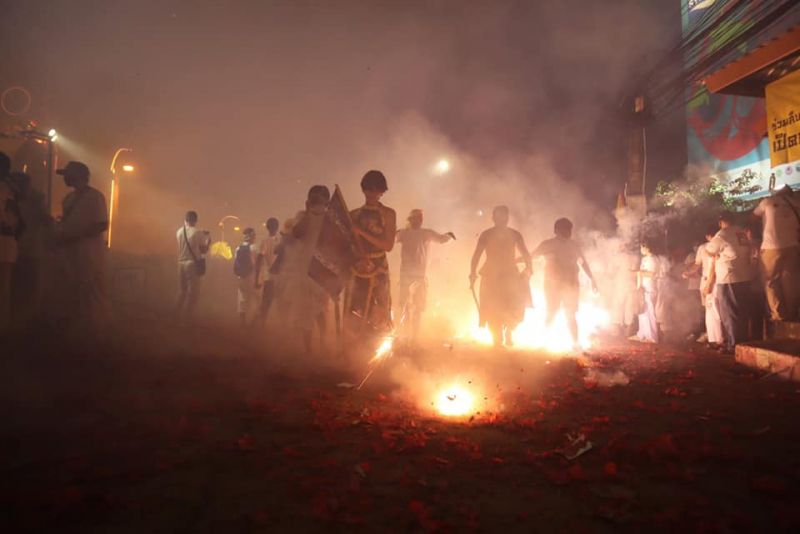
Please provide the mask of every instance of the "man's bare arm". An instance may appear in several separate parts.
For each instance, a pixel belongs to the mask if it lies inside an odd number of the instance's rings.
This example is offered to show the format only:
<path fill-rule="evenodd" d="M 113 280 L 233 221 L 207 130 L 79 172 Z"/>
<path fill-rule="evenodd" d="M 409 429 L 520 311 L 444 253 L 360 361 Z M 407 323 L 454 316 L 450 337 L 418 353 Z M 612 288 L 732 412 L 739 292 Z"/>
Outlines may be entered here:
<path fill-rule="evenodd" d="M 436 242 L 443 244 L 447 242 L 452 239 L 456 239 L 452 232 L 448 232 L 441 234 L 435 231 L 431 230 L 431 234 Z"/>
<path fill-rule="evenodd" d="M 596 281 L 591 270 L 588 262 L 581 252 L 579 262 L 583 270 L 592 283 L 592 287 L 594 291 L 598 290 Z"/>
<path fill-rule="evenodd" d="M 256 288 L 260 287 L 259 281 L 260 277 L 260 272 L 264 262 L 264 254 L 260 252 L 259 253 L 256 258 L 255 267 L 254 284 Z"/>
<path fill-rule="evenodd" d="M 524 263 L 528 274 L 532 273 L 532 262 L 531 255 L 528 250 L 525 244 L 524 239 L 518 231 L 515 236 L 516 238 L 516 245 L 519 252 Z"/>
<path fill-rule="evenodd" d="M 711 294 L 713 288 L 716 283 L 716 267 L 715 269 L 716 261 L 716 256 L 714 256 L 711 261 L 708 279 L 704 288 L 701 288 L 706 295 Z"/>
<path fill-rule="evenodd" d="M 481 257 L 486 249 L 485 240 L 483 233 L 479 238 L 479 239 L 472 257 L 471 261 L 470 276 L 470 280 L 474 282 L 477 277 L 477 270 Z"/>

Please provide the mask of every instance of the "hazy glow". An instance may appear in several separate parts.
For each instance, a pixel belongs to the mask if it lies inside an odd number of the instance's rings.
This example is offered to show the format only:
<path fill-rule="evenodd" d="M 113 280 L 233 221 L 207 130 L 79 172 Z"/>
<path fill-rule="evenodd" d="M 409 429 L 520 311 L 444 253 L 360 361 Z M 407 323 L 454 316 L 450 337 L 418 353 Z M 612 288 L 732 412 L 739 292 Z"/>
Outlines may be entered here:
<path fill-rule="evenodd" d="M 546 325 L 545 299 L 541 289 L 533 292 L 534 308 L 526 310 L 523 322 L 514 330 L 513 335 L 514 346 L 518 348 L 546 350 L 551 353 L 569 353 L 575 349 L 575 343 L 569 331 L 565 315 L 563 310 L 559 311 L 552 325 Z M 601 328 L 608 325 L 610 320 L 609 313 L 599 305 L 597 296 L 591 295 L 581 300 L 577 315 L 579 335 L 576 345 L 585 350 L 591 348 L 593 335 Z M 475 325 L 471 329 L 468 337 L 475 342 L 486 345 L 491 345 L 493 340 L 488 328 Z"/>
<path fill-rule="evenodd" d="M 233 256 L 231 248 L 229 244 L 223 241 L 217 241 L 210 246 L 209 253 L 212 256 L 216 257 L 220 257 L 226 260 L 231 260 Z"/>
<path fill-rule="evenodd" d="M 446 159 L 442 159 L 437 162 L 436 166 L 436 170 L 439 174 L 443 174 L 448 172 L 450 169 L 450 164 L 448 160 Z"/>
<path fill-rule="evenodd" d="M 474 402 L 474 397 L 472 393 L 463 387 L 456 385 L 452 385 L 442 389 L 436 393 L 435 406 L 437 412 L 442 415 L 451 417 L 462 416 L 470 414 L 473 408 Z"/>

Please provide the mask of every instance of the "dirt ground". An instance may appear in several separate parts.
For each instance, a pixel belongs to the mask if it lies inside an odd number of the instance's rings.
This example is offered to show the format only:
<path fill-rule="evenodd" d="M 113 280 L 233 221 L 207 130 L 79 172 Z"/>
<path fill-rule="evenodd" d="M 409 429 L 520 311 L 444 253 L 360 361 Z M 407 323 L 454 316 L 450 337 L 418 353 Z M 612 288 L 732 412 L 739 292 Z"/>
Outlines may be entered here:
<path fill-rule="evenodd" d="M 343 381 L 358 381 L 354 373 L 338 370 L 323 358 L 309 360 L 278 349 L 259 335 L 230 331 L 179 331 L 147 321 L 134 321 L 91 349 L 46 331 L 28 339 L 6 340 L 0 348 L 2 429 L 0 446 L 3 462 L 0 495 L 7 532 L 42 531 L 119 532 L 400 531 L 674 531 L 680 529 L 703 532 L 796 531 L 800 526 L 800 386 L 737 365 L 732 358 L 692 346 L 609 345 L 579 357 L 557 358 L 542 354 L 440 346 L 427 347 L 423 356 L 432 374 L 485 367 L 496 407 L 468 420 L 451 420 L 433 415 L 390 378 L 392 367 L 413 364 L 415 358 L 391 358 L 361 392 L 336 386 Z M 631 384 L 607 388 L 583 380 L 589 370 L 624 371 Z M 563 456 L 567 435 L 583 433 L 593 447 L 572 461 Z"/>

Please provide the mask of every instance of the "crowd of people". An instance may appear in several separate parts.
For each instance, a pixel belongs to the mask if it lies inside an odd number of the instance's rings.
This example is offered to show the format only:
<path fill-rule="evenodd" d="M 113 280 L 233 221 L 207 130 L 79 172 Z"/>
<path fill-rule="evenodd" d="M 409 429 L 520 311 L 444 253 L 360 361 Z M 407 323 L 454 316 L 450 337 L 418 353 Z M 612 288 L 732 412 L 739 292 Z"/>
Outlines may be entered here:
<path fill-rule="evenodd" d="M 440 233 L 425 227 L 423 210 L 411 209 L 405 227 L 398 229 L 396 212 L 380 202 L 389 185 L 381 171 L 368 171 L 361 180 L 364 204 L 349 213 L 353 260 L 341 299 L 331 294 L 310 274 L 331 197 L 328 187 L 316 184 L 309 190 L 304 209 L 282 224 L 274 217 L 265 221 L 266 234 L 259 241 L 254 228 L 245 228 L 233 259 L 233 274 L 237 281 L 237 311 L 241 325 L 263 325 L 271 314 L 310 350 L 315 331 L 324 345 L 331 302 L 336 300 L 336 328 L 347 343 L 404 331 L 413 341 L 418 335 L 428 293 L 427 267 L 430 244 L 455 240 L 453 232 Z M 677 331 L 684 331 L 727 353 L 742 341 L 763 336 L 770 322 L 796 320 L 800 309 L 800 213 L 792 191 L 788 186 L 761 200 L 751 213 L 724 212 L 689 256 L 677 249 L 666 255 L 656 241 L 642 239 L 635 250 L 629 243 L 620 247 L 615 265 L 605 265 L 604 282 L 613 287 L 607 302 L 617 327 L 634 341 L 657 343 Z M 43 195 L 30 185 L 30 176 L 12 171 L 9 158 L 0 152 L 0 326 L 4 332 L 16 323 L 23 324 L 42 310 L 46 259 L 54 257 L 61 297 L 47 307 L 59 311 L 75 325 L 96 328 L 108 322 L 112 311 L 105 291 L 108 215 L 104 194 L 89 185 L 90 171 L 85 164 L 73 161 L 57 171 L 72 190 L 63 200 L 61 217 L 51 218 Z M 544 257 L 544 289 L 548 323 L 563 309 L 573 340 L 578 341 L 579 276 L 582 269 L 596 293 L 598 285 L 579 245 L 572 238 L 573 224 L 563 217 L 554 223 L 554 236 L 529 251 L 521 233 L 509 227 L 509 208 L 497 205 L 492 212 L 493 227 L 480 234 L 471 260 L 469 280 L 482 325 L 488 327 L 496 345 L 513 345 L 512 333 L 531 304 L 530 281 L 533 258 Z M 174 311 L 175 321 L 191 324 L 200 295 L 211 240 L 209 232 L 199 229 L 197 212 L 189 211 L 177 232 L 178 293 Z M 398 298 L 393 307 L 388 257 L 397 242 L 401 246 Z M 677 329 L 676 322 L 690 325 L 688 329 Z"/>
<path fill-rule="evenodd" d="M 658 344 L 677 317 L 690 325 L 691 335 L 723 352 L 731 353 L 737 344 L 747 340 L 763 338 L 769 325 L 777 321 L 795 321 L 798 316 L 798 278 L 800 274 L 800 216 L 792 188 L 785 186 L 759 202 L 753 211 L 740 213 L 724 212 L 719 215 L 718 225 L 706 229 L 704 238 L 690 255 L 681 262 L 681 253 L 676 257 L 658 254 L 658 245 L 652 241 L 641 242 L 639 261 L 631 250 L 623 254 L 628 266 L 638 263 L 638 267 L 628 271 L 628 279 L 619 285 L 624 289 L 614 304 L 616 321 L 622 329 L 637 328 L 632 340 Z M 692 327 L 691 322 L 699 323 L 699 328 Z M 681 299 L 682 295 L 691 295 L 689 299 Z"/>
<path fill-rule="evenodd" d="M 107 247 L 104 234 L 108 228 L 108 214 L 104 194 L 89 185 L 90 171 L 85 164 L 73 160 L 57 172 L 71 190 L 63 199 L 61 217 L 52 218 L 43 194 L 31 186 L 31 177 L 23 172 L 11 172 L 11 160 L 6 154 L 0 153 L 0 256 L 0 332 L 24 327 L 33 319 L 46 315 L 65 329 L 99 328 L 111 319 L 111 307 L 105 288 Z"/>
<path fill-rule="evenodd" d="M 424 215 L 421 209 L 411 210 L 406 227 L 398 230 L 395 211 L 379 202 L 388 187 L 385 176 L 380 171 L 370 171 L 361 180 L 364 204 L 349 213 L 353 260 L 347 287 L 341 300 L 327 292 L 309 273 L 332 194 L 326 185 L 315 185 L 309 189 L 304 209 L 281 225 L 277 219 L 269 218 L 266 223 L 267 234 L 258 244 L 255 229 L 246 227 L 233 256 L 233 273 L 237 280 L 237 310 L 241 325 L 264 325 L 271 315 L 293 338 L 302 339 L 306 349 L 311 350 L 315 331 L 321 346 L 325 346 L 328 310 L 334 297 L 342 308 L 342 317 L 337 319 L 337 328 L 353 345 L 371 334 L 383 335 L 395 329 L 395 313 L 401 325 L 407 325 L 410 337 L 415 337 L 419 330 L 419 319 L 426 305 L 428 250 L 431 242 L 443 243 L 456 237 L 451 233 L 441 234 L 423 226 Z M 175 313 L 178 321 L 191 323 L 205 266 L 205 256 L 210 246 L 209 233 L 197 230 L 197 212 L 189 211 L 177 233 L 179 290 Z M 396 241 L 401 244 L 400 303 L 393 310 L 387 253 L 392 251 Z"/>
<path fill-rule="evenodd" d="M 411 209 L 404 228 L 397 229 L 396 212 L 379 201 L 388 188 L 385 176 L 380 171 L 368 171 L 360 181 L 365 203 L 349 213 L 353 260 L 342 300 L 329 294 L 312 278 L 311 269 L 331 195 L 327 186 L 315 185 L 309 190 L 305 208 L 281 226 L 274 217 L 267 220 L 268 235 L 258 244 L 254 228 L 245 228 L 233 258 L 233 271 L 238 283 L 238 314 L 242 325 L 264 324 L 271 310 L 285 332 L 293 332 L 310 351 L 314 332 L 319 333 L 320 343 L 324 345 L 329 305 L 333 296 L 341 313 L 337 318 L 337 328 L 349 346 L 357 346 L 361 340 L 399 333 L 414 342 L 419 335 L 421 318 L 427 303 L 428 281 L 427 272 L 430 243 L 444 244 L 456 238 L 453 232 L 441 233 L 425 227 L 423 209 Z M 481 234 L 473 256 L 470 283 L 479 311 L 481 325 L 489 327 L 496 345 L 513 345 L 513 329 L 524 319 L 525 309 L 532 304 L 529 280 L 532 272 L 531 257 L 543 257 L 545 261 L 545 285 L 548 303 L 548 321 L 554 321 L 559 310 L 565 311 L 573 338 L 578 340 L 579 267 L 587 274 L 596 292 L 597 287 L 587 261 L 572 236 L 572 222 L 560 218 L 554 225 L 554 237 L 543 242 L 530 254 L 520 232 L 508 227 L 510 214 L 507 206 L 497 206 L 493 211 L 494 226 Z M 205 266 L 204 257 L 210 246 L 209 233 L 197 230 L 197 213 L 189 211 L 177 232 L 179 293 L 175 312 L 178 320 L 190 322 Z M 397 299 L 393 307 L 388 256 L 396 243 L 400 245 L 400 270 Z M 480 300 L 473 287 L 480 276 Z M 520 272 L 518 257 L 525 265 Z"/>

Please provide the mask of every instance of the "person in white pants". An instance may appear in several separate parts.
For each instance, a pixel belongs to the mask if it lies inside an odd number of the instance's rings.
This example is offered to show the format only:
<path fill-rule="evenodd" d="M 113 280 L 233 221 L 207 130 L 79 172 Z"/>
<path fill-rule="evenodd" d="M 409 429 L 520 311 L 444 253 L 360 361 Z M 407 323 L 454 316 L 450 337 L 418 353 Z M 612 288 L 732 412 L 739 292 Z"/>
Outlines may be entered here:
<path fill-rule="evenodd" d="M 260 294 L 256 286 L 256 261 L 259 251 L 256 241 L 256 234 L 254 228 L 248 227 L 243 230 L 243 242 L 237 247 L 235 259 L 235 273 L 238 281 L 237 300 L 237 312 L 239 316 L 241 326 L 247 326 L 256 308 L 257 298 Z"/>
<path fill-rule="evenodd" d="M 716 300 L 717 295 L 714 277 L 713 262 L 713 257 L 707 250 L 706 243 L 702 243 L 698 248 L 696 256 L 695 263 L 701 270 L 700 288 L 701 296 L 701 300 L 705 308 L 705 321 L 707 337 L 707 343 L 715 345 L 721 345 L 724 341 L 721 320 Z M 711 241 L 716 233 L 716 229 L 712 227 L 707 232 L 705 237 L 707 241 Z"/>

